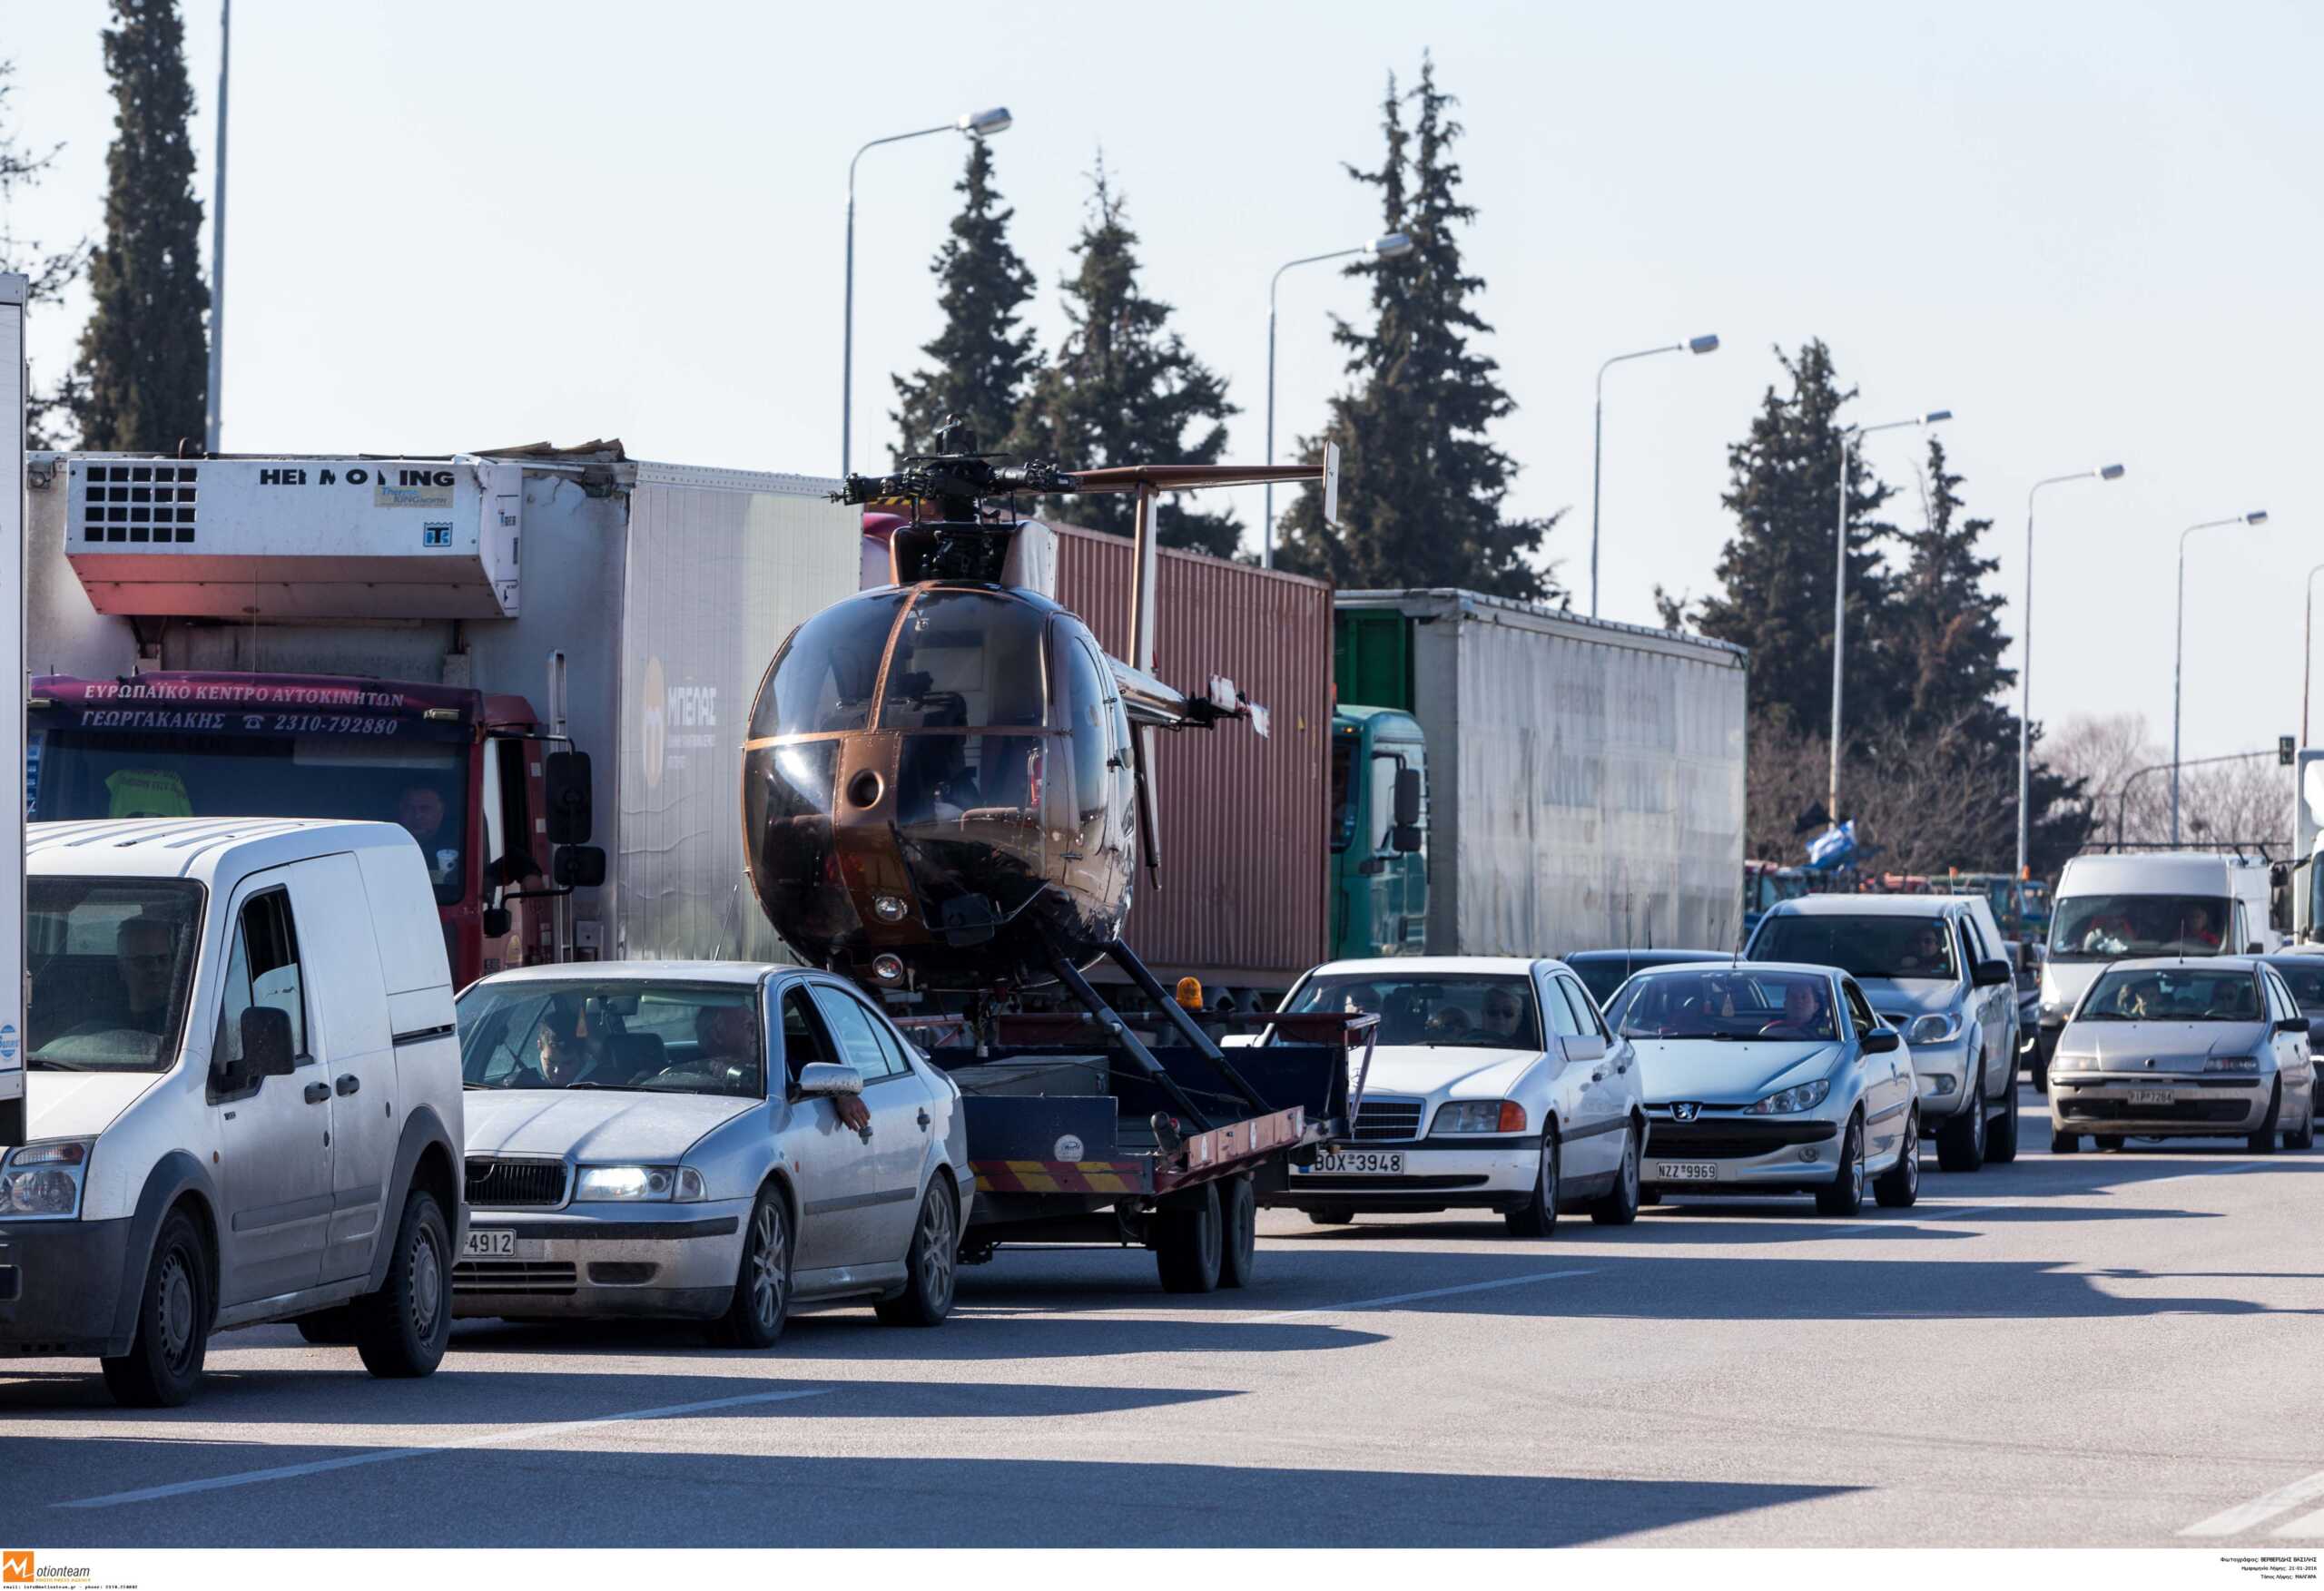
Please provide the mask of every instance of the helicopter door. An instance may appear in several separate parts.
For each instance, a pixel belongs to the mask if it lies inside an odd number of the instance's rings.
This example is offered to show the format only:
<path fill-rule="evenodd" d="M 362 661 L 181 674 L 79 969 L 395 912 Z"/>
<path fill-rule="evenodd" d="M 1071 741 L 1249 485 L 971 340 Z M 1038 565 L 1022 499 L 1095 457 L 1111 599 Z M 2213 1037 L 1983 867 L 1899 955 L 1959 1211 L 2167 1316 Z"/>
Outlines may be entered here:
<path fill-rule="evenodd" d="M 1119 850 L 1122 838 L 1114 820 L 1112 727 L 1109 719 L 1104 671 L 1088 646 L 1078 637 L 1068 634 L 1061 648 L 1066 674 L 1067 741 L 1071 774 L 1071 805 L 1067 815 L 1073 829 L 1062 855 L 1065 882 L 1076 894 L 1109 903 L 1120 885 Z"/>

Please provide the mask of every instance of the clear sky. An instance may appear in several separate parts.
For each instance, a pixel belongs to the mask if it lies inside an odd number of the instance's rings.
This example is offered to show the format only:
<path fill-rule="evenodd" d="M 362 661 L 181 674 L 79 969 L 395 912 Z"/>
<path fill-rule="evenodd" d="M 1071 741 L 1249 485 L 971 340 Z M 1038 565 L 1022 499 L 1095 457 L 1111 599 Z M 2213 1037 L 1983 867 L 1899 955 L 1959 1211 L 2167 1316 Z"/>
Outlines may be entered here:
<path fill-rule="evenodd" d="M 2251 750 L 2299 727 L 2302 578 L 2324 555 L 2324 485 L 2314 464 L 2324 135 L 2324 5 L 2287 4 L 1443 5 L 879 5 L 243 0 L 235 14 L 223 445 L 237 451 L 438 451 L 619 435 L 638 456 L 824 474 L 837 469 L 843 176 L 858 142 L 999 103 L 1018 117 L 994 150 L 1049 339 L 1061 323 L 1055 296 L 1100 144 L 1143 238 L 1147 283 L 1239 402 L 1232 457 L 1261 456 L 1266 280 L 1278 263 L 1371 237 L 1381 218 L 1339 162 L 1374 163 L 1384 74 L 1411 77 L 1425 47 L 1462 104 L 1465 195 L 1482 212 L 1464 242 L 1517 410 L 1500 437 L 1522 464 L 1516 510 L 1572 509 L 1548 547 L 1574 583 L 1587 568 L 1592 376 L 1607 355 L 1715 331 L 1724 349 L 1619 366 L 1608 381 L 1602 612 L 1647 622 L 1654 584 L 1701 594 L 1727 535 L 1724 455 L 1777 371 L 1769 346 L 1825 337 L 1872 423 L 1939 407 L 1973 511 L 1990 516 L 2016 632 L 2028 485 L 2119 459 L 2127 479 L 2052 488 L 2042 496 L 2035 716 L 2139 711 L 2168 739 L 2177 533 L 2187 524 L 2265 506 L 2269 527 L 2202 533 L 2188 559 L 2186 755 Z M 927 262 L 950 211 L 961 151 L 950 133 L 874 151 L 863 160 L 858 219 L 857 465 L 891 441 L 887 381 L 936 327 Z M 20 237 L 96 232 L 110 123 L 94 0 L 3 0 L 17 79 L 18 130 L 67 146 L 50 180 L 7 219 Z M 1315 266 L 1285 278 L 1278 436 L 1315 429 L 1338 374 L 1324 316 L 1361 309 L 1358 287 Z M 217 59 L 217 0 L 185 0 L 206 200 Z M 1913 514 L 1910 431 L 1867 444 Z M 34 329 L 35 366 L 54 371 L 79 307 Z M 1256 537 L 1257 491 L 1237 505 Z"/>

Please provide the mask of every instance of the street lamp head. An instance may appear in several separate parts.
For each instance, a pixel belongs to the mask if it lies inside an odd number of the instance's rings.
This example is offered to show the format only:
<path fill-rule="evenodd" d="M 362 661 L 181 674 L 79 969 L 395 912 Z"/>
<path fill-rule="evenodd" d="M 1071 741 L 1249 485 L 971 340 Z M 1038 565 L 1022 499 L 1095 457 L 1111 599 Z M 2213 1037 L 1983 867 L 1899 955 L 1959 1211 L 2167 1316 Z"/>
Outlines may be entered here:
<path fill-rule="evenodd" d="M 2244 521 L 2247 525 L 2257 525 L 2267 523 L 2269 516 L 2267 511 L 2260 510 L 2248 513 L 2244 517 Z"/>
<path fill-rule="evenodd" d="M 974 113 L 962 114 L 957 119 L 956 126 L 964 134 L 980 138 L 987 137 L 1007 130 L 1012 125 L 1012 114 L 1004 107 L 995 107 Z"/>
<path fill-rule="evenodd" d="M 2095 472 L 2099 479 L 2111 481 L 2122 478 L 2125 472 L 2123 466 L 2118 463 L 2102 466 Z"/>
<path fill-rule="evenodd" d="M 1928 412 L 1923 417 L 1921 423 L 1926 425 L 1951 420 L 1954 417 L 1949 408 Z"/>
<path fill-rule="evenodd" d="M 1364 247 L 1374 258 L 1384 260 L 1401 259 L 1412 253 L 1415 246 L 1410 236 L 1403 231 L 1393 231 L 1382 235 Z"/>
<path fill-rule="evenodd" d="M 1719 338 L 1714 334 L 1694 337 L 1684 346 L 1693 354 L 1706 354 L 1718 349 L 1719 346 Z"/>

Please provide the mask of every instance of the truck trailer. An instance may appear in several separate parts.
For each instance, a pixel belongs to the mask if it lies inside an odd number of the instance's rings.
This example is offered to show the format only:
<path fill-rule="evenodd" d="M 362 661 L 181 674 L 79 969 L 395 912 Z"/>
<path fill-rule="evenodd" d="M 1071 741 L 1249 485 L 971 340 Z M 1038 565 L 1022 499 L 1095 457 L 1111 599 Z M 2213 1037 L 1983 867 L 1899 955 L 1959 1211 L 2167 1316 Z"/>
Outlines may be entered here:
<path fill-rule="evenodd" d="M 1745 816 L 1747 653 L 1729 644 L 1462 590 L 1344 591 L 1335 597 L 1335 664 L 1340 708 L 1387 708 L 1416 723 L 1427 746 L 1425 803 L 1426 908 L 1422 933 L 1372 936 L 1424 954 L 1544 956 L 1585 948 L 1667 947 L 1729 949 L 1739 942 Z M 1335 889 L 1409 899 L 1414 891 L 1395 842 L 1398 813 L 1380 810 L 1395 780 L 1378 771 L 1345 787 L 1369 806 L 1344 822 L 1359 841 L 1334 855 Z M 1419 749 L 1390 745 L 1383 750 L 1410 761 Z M 1347 920 L 1379 913 L 1349 908 Z"/>

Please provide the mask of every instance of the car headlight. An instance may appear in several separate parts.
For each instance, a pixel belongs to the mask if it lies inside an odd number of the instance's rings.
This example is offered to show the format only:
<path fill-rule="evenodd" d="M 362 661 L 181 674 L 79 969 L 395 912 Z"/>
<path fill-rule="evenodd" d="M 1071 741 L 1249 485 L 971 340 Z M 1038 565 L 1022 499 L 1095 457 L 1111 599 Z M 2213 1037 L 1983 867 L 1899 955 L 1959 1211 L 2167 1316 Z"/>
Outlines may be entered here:
<path fill-rule="evenodd" d="M 580 1167 L 574 1202 L 696 1202 L 707 1197 L 701 1173 L 691 1166 L 648 1165 L 607 1165 Z"/>
<path fill-rule="evenodd" d="M 1908 1046 L 1945 1044 L 1959 1036 L 1961 1026 L 1958 1016 L 1949 1013 L 1932 1013 L 1915 1017 L 1905 1028 L 1905 1036 Z"/>
<path fill-rule="evenodd" d="M 2248 1055 L 2235 1056 L 2207 1056 L 2204 1068 L 2205 1072 L 2258 1072 L 2260 1066 L 2257 1056 Z"/>
<path fill-rule="evenodd" d="M 1829 1079 L 1819 1079 L 1777 1092 L 1744 1108 L 1743 1114 L 1789 1114 L 1813 1109 L 1821 1105 L 1828 1095 L 1831 1085 Z"/>
<path fill-rule="evenodd" d="M 1507 1099 L 1452 1102 L 1438 1109 L 1430 1135 L 1476 1134 L 1515 1134 L 1526 1131 L 1526 1113 L 1521 1105 Z"/>
<path fill-rule="evenodd" d="M 86 1167 L 94 1148 L 94 1139 L 47 1142 L 25 1145 L 10 1152 L 0 1162 L 0 1216 L 69 1218 L 78 1214 Z"/>
<path fill-rule="evenodd" d="M 2053 1056 L 2049 1070 L 2053 1074 L 2072 1074 L 2098 1071 L 2099 1066 L 2095 1056 L 2078 1055 L 2058 1055 Z"/>

